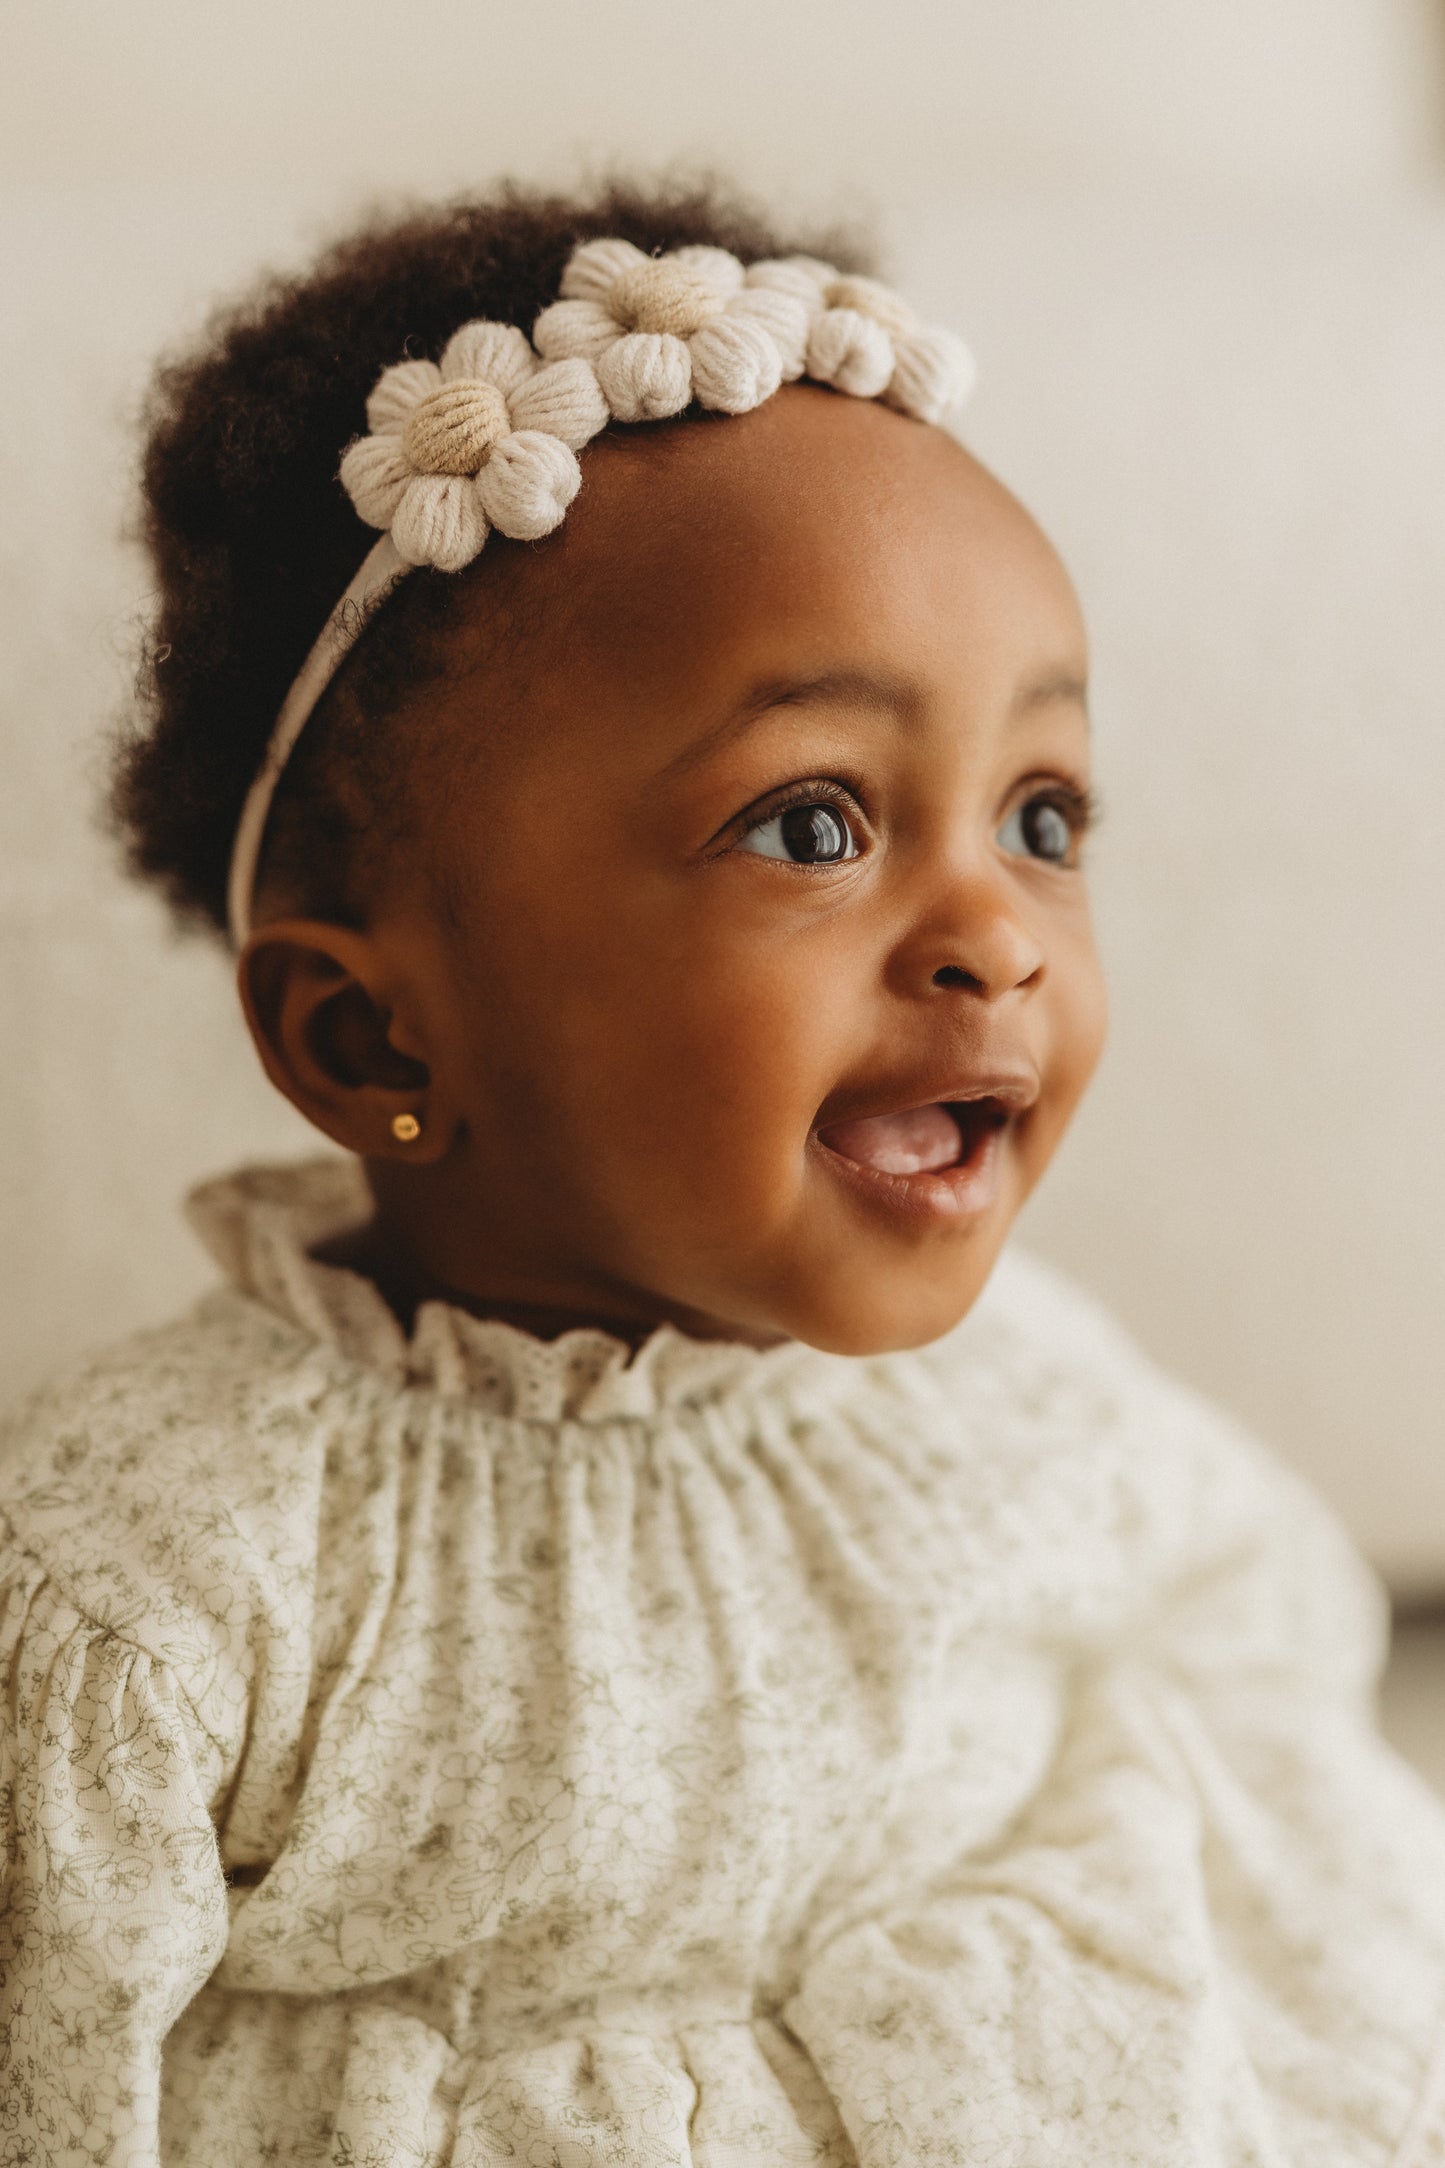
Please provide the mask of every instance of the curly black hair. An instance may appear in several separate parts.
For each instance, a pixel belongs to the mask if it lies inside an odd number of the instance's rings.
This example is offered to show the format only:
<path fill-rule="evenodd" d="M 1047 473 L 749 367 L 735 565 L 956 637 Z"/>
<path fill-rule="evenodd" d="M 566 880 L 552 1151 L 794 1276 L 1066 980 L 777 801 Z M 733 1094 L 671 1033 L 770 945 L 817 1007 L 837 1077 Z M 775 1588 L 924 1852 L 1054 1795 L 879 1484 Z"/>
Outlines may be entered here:
<path fill-rule="evenodd" d="M 507 185 L 488 196 L 370 222 L 329 248 L 304 277 L 273 279 L 214 323 L 198 350 L 159 369 L 152 391 L 142 473 L 143 527 L 159 594 L 139 682 L 141 714 L 119 750 L 109 805 L 132 871 L 160 885 L 180 922 L 224 930 L 226 872 L 239 811 L 291 679 L 375 537 L 358 520 L 336 477 L 341 451 L 365 427 L 364 402 L 381 369 L 407 355 L 435 358 L 459 324 L 479 316 L 532 329 L 577 241 L 616 233 L 651 253 L 697 243 L 726 247 L 745 262 L 797 252 L 828 255 L 843 268 L 866 269 L 857 247 L 835 235 L 787 235 L 712 185 L 609 185 L 585 197 L 552 196 Z M 444 665 L 445 630 L 492 551 L 462 576 L 418 571 L 377 614 L 305 730 L 268 823 L 265 871 L 301 908 L 354 923 L 377 839 L 394 833 L 402 783 L 385 716 L 398 697 Z"/>

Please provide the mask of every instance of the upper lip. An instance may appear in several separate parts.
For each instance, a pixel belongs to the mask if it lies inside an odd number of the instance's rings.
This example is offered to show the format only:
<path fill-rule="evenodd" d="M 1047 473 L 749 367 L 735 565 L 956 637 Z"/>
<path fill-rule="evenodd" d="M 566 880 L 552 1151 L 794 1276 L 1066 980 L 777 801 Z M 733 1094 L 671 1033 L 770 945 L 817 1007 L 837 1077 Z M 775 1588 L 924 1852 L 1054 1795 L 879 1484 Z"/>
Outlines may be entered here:
<path fill-rule="evenodd" d="M 955 1068 L 922 1075 L 891 1088 L 880 1088 L 868 1094 L 842 1095 L 821 1110 L 814 1126 L 816 1132 L 847 1122 L 909 1112 L 931 1105 L 989 1101 L 998 1103 L 1011 1116 L 1025 1112 L 1039 1098 L 1040 1078 L 1031 1066 L 1010 1064 L 984 1068 Z"/>

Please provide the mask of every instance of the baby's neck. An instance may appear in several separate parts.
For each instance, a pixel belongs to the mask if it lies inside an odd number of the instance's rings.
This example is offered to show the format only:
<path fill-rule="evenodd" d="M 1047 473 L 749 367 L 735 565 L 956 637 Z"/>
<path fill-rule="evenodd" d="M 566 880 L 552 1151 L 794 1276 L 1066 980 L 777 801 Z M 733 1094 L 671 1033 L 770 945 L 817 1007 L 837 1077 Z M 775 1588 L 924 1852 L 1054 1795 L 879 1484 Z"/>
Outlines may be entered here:
<path fill-rule="evenodd" d="M 500 1293 L 474 1293 L 452 1285 L 427 1270 L 407 1249 L 391 1240 L 379 1218 L 316 1246 L 311 1253 L 317 1262 L 353 1272 L 372 1282 L 406 1331 L 411 1332 L 418 1309 L 427 1301 L 439 1301 L 476 1317 L 506 1323 L 547 1343 L 572 1330 L 602 1331 L 636 1351 L 665 1322 L 697 1339 L 734 1340 L 762 1346 L 777 1342 L 691 1313 L 673 1316 L 660 1306 L 653 1314 L 628 1315 L 593 1306 L 574 1306 L 516 1299 Z"/>

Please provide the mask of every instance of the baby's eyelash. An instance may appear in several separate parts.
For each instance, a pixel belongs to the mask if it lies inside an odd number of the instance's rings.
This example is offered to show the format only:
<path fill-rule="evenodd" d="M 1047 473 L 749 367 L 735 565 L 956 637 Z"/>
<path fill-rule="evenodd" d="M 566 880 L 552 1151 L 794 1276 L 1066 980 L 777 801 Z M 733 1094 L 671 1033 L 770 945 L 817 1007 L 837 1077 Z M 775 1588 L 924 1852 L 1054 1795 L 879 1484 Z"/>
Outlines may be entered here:
<path fill-rule="evenodd" d="M 735 818 L 733 834 L 745 835 L 786 813 L 791 807 L 816 803 L 839 804 L 861 819 L 868 819 L 859 790 L 838 777 L 803 779 L 755 802 L 754 806 Z M 1019 786 L 1015 804 L 1043 800 L 1055 805 L 1065 818 L 1073 835 L 1081 843 L 1096 830 L 1104 815 L 1098 792 L 1058 777 L 1041 776 L 1027 779 Z"/>
<path fill-rule="evenodd" d="M 815 778 L 780 787 L 778 791 L 758 801 L 737 818 L 735 825 L 737 833 L 746 834 L 787 812 L 791 807 L 816 803 L 838 804 L 861 818 L 865 818 L 857 791 L 837 778 Z"/>
<path fill-rule="evenodd" d="M 1023 803 L 1042 799 L 1056 805 L 1068 821 L 1075 835 L 1081 839 L 1095 830 L 1102 819 L 1102 806 L 1096 791 L 1057 779 L 1039 780 L 1036 784 L 1023 786 Z"/>

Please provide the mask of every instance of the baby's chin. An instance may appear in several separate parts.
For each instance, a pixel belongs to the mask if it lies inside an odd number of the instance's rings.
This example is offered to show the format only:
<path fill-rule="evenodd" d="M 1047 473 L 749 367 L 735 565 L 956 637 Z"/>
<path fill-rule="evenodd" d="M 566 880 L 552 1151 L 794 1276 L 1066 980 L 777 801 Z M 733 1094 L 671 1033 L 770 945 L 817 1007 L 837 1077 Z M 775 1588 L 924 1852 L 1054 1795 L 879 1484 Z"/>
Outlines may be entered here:
<path fill-rule="evenodd" d="M 868 1357 L 929 1346 L 959 1325 L 982 1293 L 1030 1186 L 1032 1168 L 1010 1121 L 978 1111 L 931 1123 L 921 1118 L 891 1126 L 857 1121 L 812 1133 L 796 1180 L 754 1185 L 754 1213 L 734 1207 L 712 1223 L 708 1263 L 698 1275 L 686 1268 L 675 1277 L 690 1282 L 685 1310 L 673 1285 L 667 1311 L 687 1330 L 740 1340 L 759 1346 L 787 1338 L 839 1356 Z M 667 1284 L 654 1259 L 653 1288 Z M 672 1254 L 677 1261 L 689 1246 L 684 1240 Z"/>
<path fill-rule="evenodd" d="M 792 1268 L 773 1279 L 773 1328 L 825 1352 L 868 1357 L 926 1346 L 952 1331 L 969 1312 L 986 1285 L 1028 1187 L 1008 1125 L 961 1122 L 962 1142 L 947 1154 L 922 1122 L 884 1142 L 858 1134 L 871 1126 L 859 1123 L 815 1138 L 789 1262 Z"/>
<path fill-rule="evenodd" d="M 793 1271 L 778 1274 L 764 1303 L 748 1300 L 735 1305 L 742 1314 L 713 1328 L 720 1335 L 763 1345 L 778 1339 L 797 1341 L 827 1353 L 853 1357 L 878 1356 L 928 1346 L 960 1325 L 984 1290 L 1007 1236 L 1008 1224 L 1001 1214 L 997 1226 L 973 1229 L 966 1240 L 904 1259 L 877 1256 L 856 1248 L 797 1260 Z"/>
<path fill-rule="evenodd" d="M 874 1277 L 830 1289 L 825 1299 L 806 1306 L 800 1304 L 788 1336 L 823 1352 L 852 1357 L 876 1356 L 924 1347 L 944 1337 L 961 1323 L 981 1294 L 997 1256 L 996 1248 L 984 1259 L 972 1261 L 966 1280 L 956 1276 L 948 1286 L 903 1286 Z"/>

